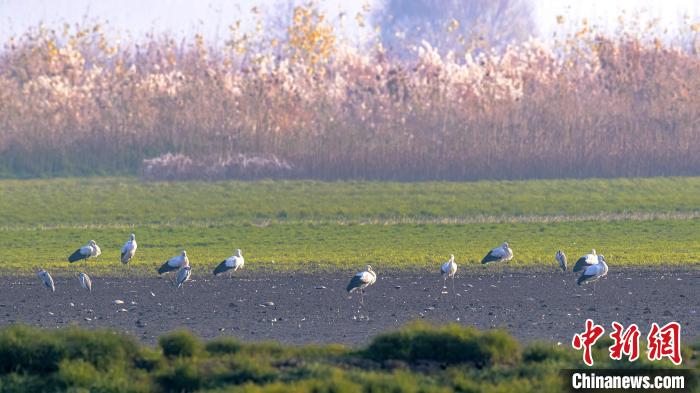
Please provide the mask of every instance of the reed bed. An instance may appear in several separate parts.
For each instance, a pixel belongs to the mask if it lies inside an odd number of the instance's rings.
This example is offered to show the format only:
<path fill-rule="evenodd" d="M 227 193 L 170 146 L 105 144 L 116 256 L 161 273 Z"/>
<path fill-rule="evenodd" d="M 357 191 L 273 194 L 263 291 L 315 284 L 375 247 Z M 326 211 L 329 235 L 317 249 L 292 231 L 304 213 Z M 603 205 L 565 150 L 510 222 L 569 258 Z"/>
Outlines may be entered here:
<path fill-rule="evenodd" d="M 501 52 L 487 50 L 460 56 L 423 43 L 413 59 L 400 58 L 379 45 L 361 49 L 340 41 L 318 12 L 301 7 L 295 10 L 285 42 L 242 36 L 232 27 L 232 39 L 223 45 L 210 45 L 202 35 L 178 42 L 164 35 L 126 43 L 111 42 L 100 25 L 52 30 L 40 27 L 8 42 L 0 54 L 0 177 L 109 174 L 141 174 L 147 179 L 210 178 L 269 178 L 443 180 L 688 175 L 700 175 L 700 60 L 696 52 L 628 34 L 610 37 L 585 29 L 555 47 L 532 41 L 511 45 Z"/>

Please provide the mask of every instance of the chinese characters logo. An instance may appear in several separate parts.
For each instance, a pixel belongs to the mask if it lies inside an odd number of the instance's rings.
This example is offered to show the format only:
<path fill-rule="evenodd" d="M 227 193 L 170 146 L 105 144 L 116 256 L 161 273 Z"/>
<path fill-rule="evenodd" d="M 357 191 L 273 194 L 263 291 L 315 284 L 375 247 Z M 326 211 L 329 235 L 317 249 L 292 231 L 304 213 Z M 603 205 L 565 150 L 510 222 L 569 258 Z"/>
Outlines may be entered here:
<path fill-rule="evenodd" d="M 661 327 L 656 323 L 652 323 L 650 332 L 647 337 L 647 357 L 650 361 L 661 360 L 665 358 L 670 360 L 676 365 L 680 365 L 682 361 L 680 342 L 680 333 L 681 327 L 678 322 L 671 322 Z M 626 329 L 619 322 L 612 322 L 613 331 L 609 335 L 613 340 L 613 344 L 608 348 L 610 359 L 621 360 L 625 355 L 630 362 L 636 361 L 640 354 L 640 339 L 641 333 L 639 327 L 635 324 L 629 325 Z M 592 319 L 587 319 L 585 325 L 585 331 L 574 335 L 572 341 L 572 345 L 574 349 L 583 351 L 583 362 L 590 367 L 594 363 L 593 359 L 592 348 L 605 332 L 603 326 L 595 324 Z"/>

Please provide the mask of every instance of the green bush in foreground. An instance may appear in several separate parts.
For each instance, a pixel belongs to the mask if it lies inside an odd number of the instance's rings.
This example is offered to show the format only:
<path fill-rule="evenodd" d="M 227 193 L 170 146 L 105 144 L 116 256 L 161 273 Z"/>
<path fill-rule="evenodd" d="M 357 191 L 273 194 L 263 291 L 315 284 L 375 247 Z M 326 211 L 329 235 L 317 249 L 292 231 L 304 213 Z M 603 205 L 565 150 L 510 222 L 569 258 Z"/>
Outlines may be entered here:
<path fill-rule="evenodd" d="M 200 351 L 201 347 L 201 343 L 189 332 L 183 330 L 179 330 L 161 336 L 158 341 L 164 355 L 169 358 L 178 357 L 192 357 Z"/>
<path fill-rule="evenodd" d="M 205 347 L 206 351 L 211 354 L 219 355 L 230 354 L 235 354 L 241 349 L 242 345 L 239 341 L 233 338 L 226 337 L 222 337 L 208 342 Z"/>
<path fill-rule="evenodd" d="M 448 364 L 467 363 L 480 368 L 497 364 L 514 364 L 520 361 L 521 349 L 519 343 L 511 336 L 500 330 L 495 330 L 483 333 L 473 328 L 465 328 L 455 324 L 437 328 L 424 323 L 414 323 L 399 331 L 380 335 L 372 342 L 364 353 L 369 358 L 376 361 L 400 360 L 412 363 L 419 361 L 429 361 L 440 362 Z"/>
<path fill-rule="evenodd" d="M 204 344 L 187 331 L 176 331 L 162 336 L 156 348 L 140 345 L 130 336 L 109 331 L 90 331 L 73 328 L 58 330 L 44 330 L 23 326 L 13 326 L 0 330 L 0 392 L 45 392 L 68 391 L 113 392 L 181 392 L 204 391 L 231 392 L 453 392 L 560 392 L 565 386 L 558 370 L 582 366 L 580 355 L 567 348 L 544 343 L 534 343 L 524 347 L 503 330 L 482 331 L 456 325 L 437 327 L 422 323 L 413 323 L 399 330 L 378 336 L 366 347 L 354 351 L 338 345 L 294 347 L 273 343 L 243 343 L 233 338 L 219 338 Z M 620 367 L 625 366 L 605 359 L 602 346 L 596 346 L 597 367 Z M 684 355 L 692 369 L 697 362 L 697 346 L 685 348 Z"/>

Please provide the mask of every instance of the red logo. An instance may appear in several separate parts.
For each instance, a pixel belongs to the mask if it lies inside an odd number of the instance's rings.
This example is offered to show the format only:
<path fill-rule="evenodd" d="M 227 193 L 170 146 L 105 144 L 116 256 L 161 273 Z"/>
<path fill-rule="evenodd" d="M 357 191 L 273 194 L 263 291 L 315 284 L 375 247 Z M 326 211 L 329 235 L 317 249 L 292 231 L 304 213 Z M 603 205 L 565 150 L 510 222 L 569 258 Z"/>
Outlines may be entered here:
<path fill-rule="evenodd" d="M 640 332 L 638 326 L 635 324 L 631 324 L 625 331 L 622 325 L 616 322 L 612 322 L 612 326 L 614 330 L 609 336 L 614 340 L 614 344 L 609 347 L 610 358 L 616 360 L 620 360 L 623 354 L 628 356 L 628 360 L 632 362 L 638 359 L 639 355 L 639 342 Z"/>
<path fill-rule="evenodd" d="M 595 343 L 603 334 L 605 330 L 602 326 L 593 324 L 595 323 L 590 319 L 586 319 L 586 330 L 582 333 L 574 335 L 572 342 L 573 348 L 579 350 L 583 349 L 583 360 L 586 365 L 592 366 L 593 362 L 591 348 Z"/>
<path fill-rule="evenodd" d="M 648 345 L 648 359 L 651 361 L 660 360 L 666 357 L 672 361 L 676 365 L 681 364 L 682 358 L 680 348 L 680 331 L 681 327 L 678 322 L 671 322 L 660 328 L 657 323 L 652 323 L 651 331 L 647 337 Z"/>
<path fill-rule="evenodd" d="M 680 333 L 681 327 L 678 322 L 671 322 L 661 327 L 656 323 L 652 323 L 650 332 L 647 337 L 647 356 L 650 361 L 660 360 L 667 358 L 677 365 L 681 365 L 682 359 L 680 341 Z M 627 356 L 628 361 L 633 362 L 639 358 L 640 350 L 640 330 L 636 324 L 632 324 L 626 329 L 619 322 L 611 322 L 613 331 L 609 336 L 615 341 L 609 348 L 609 357 L 614 360 L 621 360 L 623 356 Z M 572 341 L 573 348 L 577 350 L 583 350 L 583 362 L 589 366 L 593 366 L 592 347 L 605 332 L 603 327 L 594 323 L 591 319 L 586 319 L 586 331 L 574 335 Z"/>

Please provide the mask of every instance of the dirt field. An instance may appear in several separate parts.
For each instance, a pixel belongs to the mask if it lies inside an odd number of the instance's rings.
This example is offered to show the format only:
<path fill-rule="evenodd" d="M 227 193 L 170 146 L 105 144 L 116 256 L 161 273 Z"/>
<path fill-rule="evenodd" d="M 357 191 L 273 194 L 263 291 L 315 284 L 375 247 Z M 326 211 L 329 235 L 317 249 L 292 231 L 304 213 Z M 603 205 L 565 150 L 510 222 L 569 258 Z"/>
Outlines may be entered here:
<path fill-rule="evenodd" d="M 481 328 L 504 327 L 517 337 L 526 340 L 540 339 L 568 344 L 573 334 L 582 329 L 586 317 L 610 329 L 610 322 L 637 323 L 645 335 L 652 322 L 680 321 L 684 340 L 700 337 L 700 270 L 677 272 L 627 269 L 623 271 L 611 271 L 608 277 L 598 283 L 595 296 L 591 295 L 592 286 L 576 287 L 573 276 L 553 273 L 523 274 L 459 274 L 455 281 L 457 294 L 441 295 L 442 282 L 438 274 L 396 273 L 379 273 L 378 282 L 367 290 L 364 307 L 359 308 L 359 294 L 349 299 L 344 289 L 351 275 L 341 274 L 263 276 L 244 271 L 237 277 L 201 277 L 193 269 L 193 280 L 179 290 L 172 286 L 168 278 L 109 278 L 93 277 L 93 293 L 81 289 L 76 278 L 56 277 L 56 292 L 52 293 L 42 286 L 37 277 L 0 277 L 0 325 L 22 323 L 45 327 L 61 327 L 75 324 L 87 327 L 108 327 L 132 333 L 146 342 L 154 342 L 158 335 L 176 328 L 187 328 L 204 338 L 230 335 L 246 340 L 277 340 L 289 343 L 342 343 L 352 345 L 362 344 L 378 333 L 416 319 L 443 322 L 449 321 Z M 114 304 L 114 300 L 122 300 L 124 304 Z"/>

